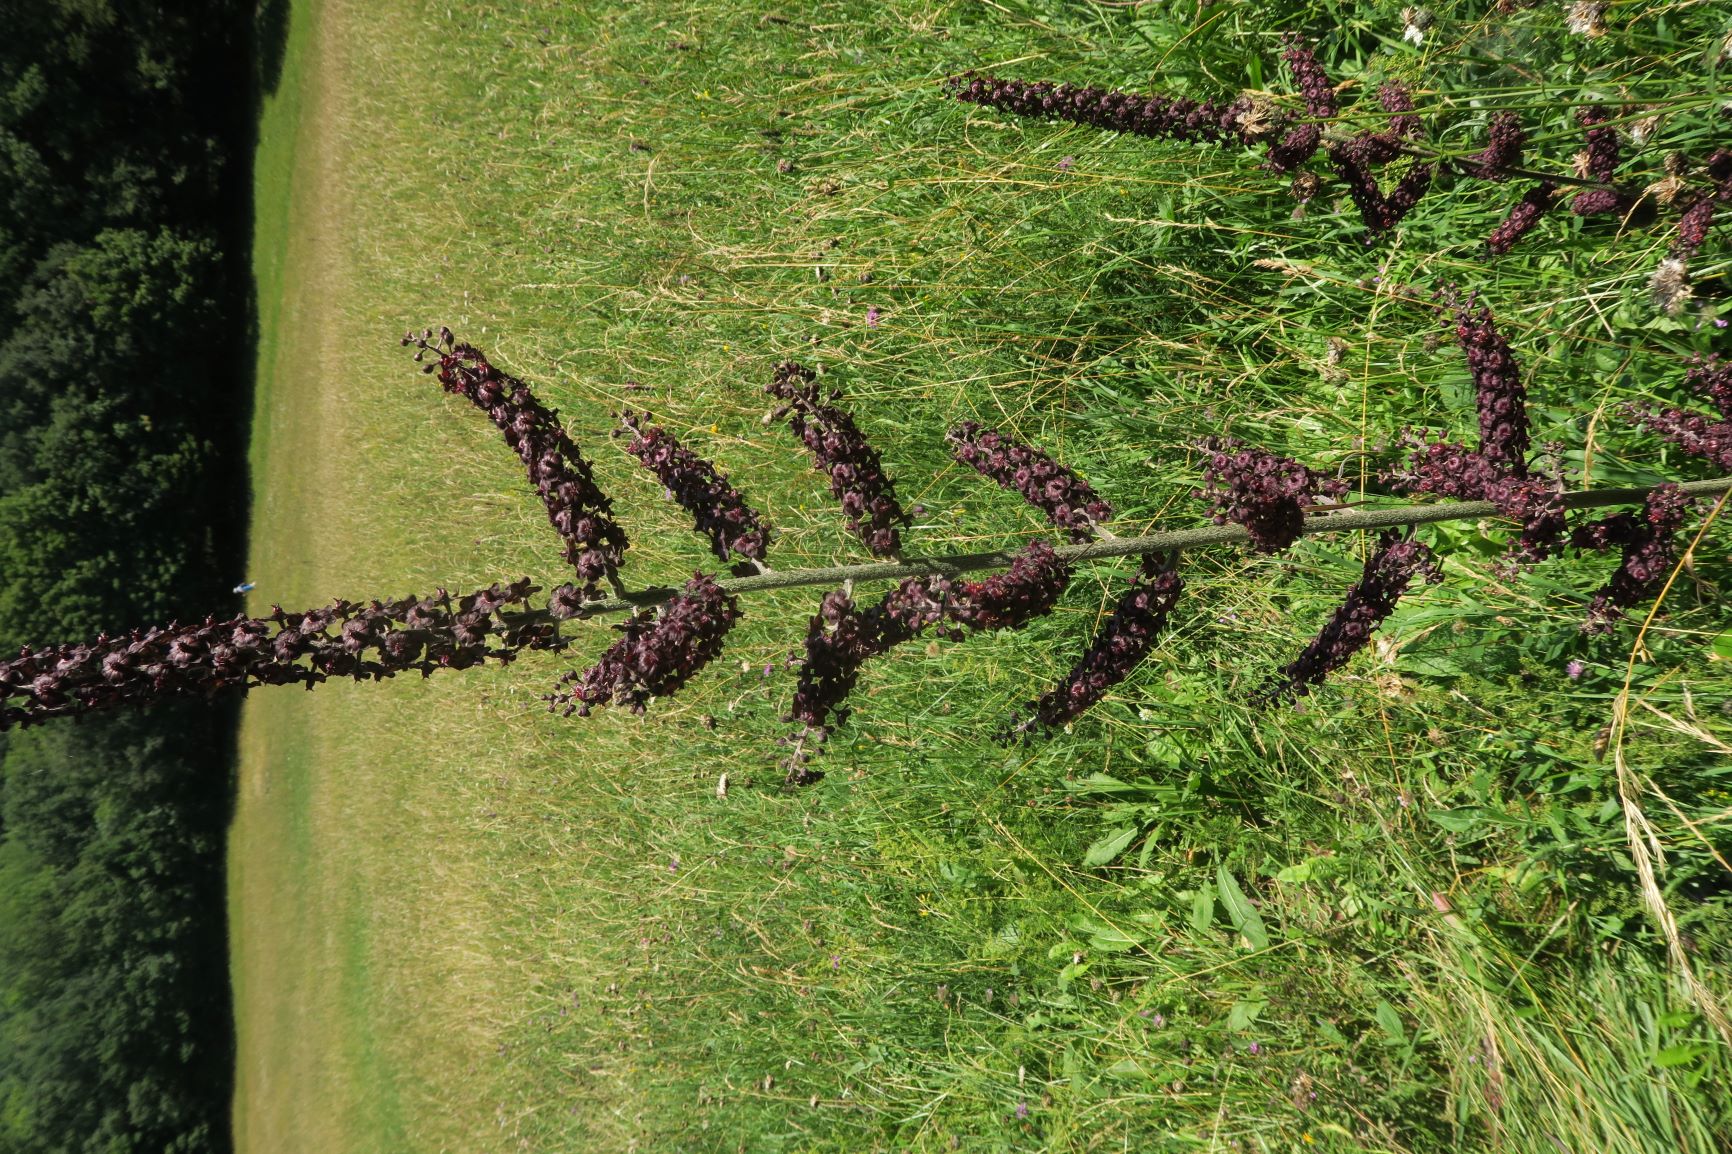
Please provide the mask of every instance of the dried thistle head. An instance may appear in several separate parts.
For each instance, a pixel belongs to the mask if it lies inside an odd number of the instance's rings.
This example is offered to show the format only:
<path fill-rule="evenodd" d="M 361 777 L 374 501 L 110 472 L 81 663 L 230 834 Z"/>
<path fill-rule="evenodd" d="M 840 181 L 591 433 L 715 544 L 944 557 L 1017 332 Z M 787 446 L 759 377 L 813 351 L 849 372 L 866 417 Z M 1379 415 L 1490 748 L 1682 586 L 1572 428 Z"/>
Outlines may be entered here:
<path fill-rule="evenodd" d="M 1683 260 L 1671 256 L 1661 261 L 1649 278 L 1648 285 L 1651 297 L 1657 310 L 1669 316 L 1678 316 L 1693 294 L 1687 275 L 1687 266 Z"/>
<path fill-rule="evenodd" d="M 1422 45 L 1426 33 L 1434 23 L 1433 13 L 1422 7 L 1406 7 L 1401 10 L 1400 18 L 1404 26 L 1403 39 L 1417 46 Z"/>
<path fill-rule="evenodd" d="M 1596 38 L 1604 35 L 1606 31 L 1605 15 L 1609 5 L 1601 0 L 1575 0 L 1567 10 L 1565 18 L 1567 28 L 1571 33 L 1591 38 Z"/>
<path fill-rule="evenodd" d="M 1297 201 L 1302 204 L 1307 203 L 1320 193 L 1324 186 L 1324 180 L 1319 174 L 1309 171 L 1302 171 L 1295 176 L 1290 186 L 1289 193 Z"/>

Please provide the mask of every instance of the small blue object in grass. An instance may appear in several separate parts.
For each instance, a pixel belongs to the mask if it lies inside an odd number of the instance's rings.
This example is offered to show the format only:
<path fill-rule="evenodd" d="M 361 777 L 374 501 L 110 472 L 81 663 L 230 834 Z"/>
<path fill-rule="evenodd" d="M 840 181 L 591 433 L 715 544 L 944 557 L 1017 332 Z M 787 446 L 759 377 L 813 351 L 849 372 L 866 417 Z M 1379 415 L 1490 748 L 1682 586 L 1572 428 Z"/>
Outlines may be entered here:
<path fill-rule="evenodd" d="M 256 583 L 248 581 L 241 583 L 234 587 L 233 592 L 236 594 L 243 594 L 249 592 L 254 589 Z"/>

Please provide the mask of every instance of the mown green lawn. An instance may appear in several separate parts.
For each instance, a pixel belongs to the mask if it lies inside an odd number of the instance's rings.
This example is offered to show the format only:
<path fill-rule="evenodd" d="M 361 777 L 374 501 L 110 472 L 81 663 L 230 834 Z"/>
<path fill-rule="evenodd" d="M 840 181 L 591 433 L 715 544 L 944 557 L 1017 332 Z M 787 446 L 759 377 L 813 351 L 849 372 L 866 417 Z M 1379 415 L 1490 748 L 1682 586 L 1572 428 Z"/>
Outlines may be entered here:
<path fill-rule="evenodd" d="M 1188 556 L 1186 607 L 1157 655 L 1071 732 L 1007 748 L 991 735 L 1070 664 L 1125 582 L 1111 565 L 1081 572 L 1055 615 L 1013 635 L 912 646 L 872 667 L 815 787 L 784 792 L 776 742 L 813 590 L 754 597 L 721 665 L 646 716 L 549 717 L 539 699 L 568 661 L 547 656 L 423 681 L 260 692 L 247 705 L 230 874 L 239 1053 L 236 1136 L 243 1154 L 282 1150 L 1711 1150 L 1728 1140 L 1727 1048 L 1679 989 L 1636 891 L 1611 759 L 1595 757 L 1637 628 L 1589 643 L 1575 627 L 1608 562 L 1565 558 L 1519 580 L 1498 576 L 1494 526 L 1438 529 L 1450 580 L 1412 599 L 1375 650 L 1297 711 L 1253 709 L 1250 694 L 1306 640 L 1356 573 L 1366 542 L 1310 540 L 1275 560 L 1226 549 Z M 606 436 L 618 408 L 642 408 L 727 470 L 777 527 L 773 563 L 789 569 L 862 557 L 791 435 L 761 422 L 771 367 L 788 356 L 824 365 L 921 514 L 918 549 L 1006 545 L 1043 532 L 1037 516 L 949 461 L 942 432 L 964 418 L 1006 427 L 1058 454 L 1118 505 L 1122 532 L 1203 523 L 1193 439 L 1226 429 L 1366 484 L 1403 425 L 1473 429 L 1471 386 L 1424 293 L 1451 280 L 1483 290 L 1533 375 L 1537 431 L 1607 484 L 1678 470 L 1605 416 L 1612 402 L 1664 387 L 1716 330 L 1653 323 L 1643 286 L 1665 236 L 1557 218 L 1533 249 L 1488 267 L 1476 247 L 1511 197 L 1482 184 L 1426 203 L 1397 240 L 1363 249 L 1352 208 L 1318 203 L 1302 218 L 1252 153 L 1162 145 L 961 108 L 937 81 L 966 67 L 1142 87 L 1291 90 L 1275 66 L 1284 27 L 1358 38 L 1368 76 L 1390 69 L 1458 116 L 1475 96 L 1550 111 L 1535 146 L 1559 168 L 1578 143 L 1557 105 L 1587 87 L 1675 105 L 1661 143 L 1699 149 L 1713 132 L 1701 10 L 1662 4 L 1585 48 L 1549 7 L 1506 18 L 1447 12 L 1424 55 L 1401 49 L 1397 8 L 1219 4 L 1194 14 L 1085 4 L 424 2 L 323 0 L 295 5 L 285 76 L 266 106 L 257 195 L 262 343 L 254 451 L 254 609 L 563 577 L 556 541 L 495 429 L 414 369 L 397 336 L 446 322 L 558 406 L 632 533 L 628 582 L 673 582 L 710 562 L 656 482 Z M 1724 628 L 1725 531 L 1714 528 L 1646 639 L 1623 756 L 1667 792 L 1644 801 L 1671 859 L 1664 886 L 1704 982 L 1724 991 L 1732 941 L 1718 854 L 1728 852 L 1726 666 L 1707 657 Z M 1709 309 L 1726 262 L 1721 239 L 1694 266 Z M 592 623 L 569 661 L 594 657 L 611 632 Z"/>

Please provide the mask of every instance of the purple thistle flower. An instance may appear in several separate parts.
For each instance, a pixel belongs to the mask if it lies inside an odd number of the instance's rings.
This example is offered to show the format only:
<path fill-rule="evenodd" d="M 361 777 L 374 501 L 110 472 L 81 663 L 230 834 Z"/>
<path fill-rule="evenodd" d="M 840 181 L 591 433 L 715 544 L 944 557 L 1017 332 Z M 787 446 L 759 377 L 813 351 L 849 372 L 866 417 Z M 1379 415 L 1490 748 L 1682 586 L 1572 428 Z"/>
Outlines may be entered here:
<path fill-rule="evenodd" d="M 1029 503 L 1042 510 L 1054 525 L 1069 530 L 1072 541 L 1086 541 L 1094 538 L 1094 523 L 1112 518 L 1113 510 L 1076 474 L 1040 451 L 971 421 L 954 427 L 946 436 L 955 459 L 1007 489 L 1019 492 Z"/>
<path fill-rule="evenodd" d="M 1308 469 L 1294 460 L 1249 447 L 1232 437 L 1210 437 L 1198 444 L 1208 455 L 1204 467 L 1206 488 L 1195 495 L 1212 499 L 1211 517 L 1217 525 L 1230 521 L 1244 526 L 1250 534 L 1254 551 L 1274 554 L 1289 547 L 1303 533 L 1305 505 L 1314 503 L 1322 496 L 1338 499 L 1348 491 L 1348 483 Z"/>
<path fill-rule="evenodd" d="M 1029 1108 L 1026 1101 L 1019 1101 L 1015 1109 L 1015 1117 L 1019 1120 L 1025 1120 L 1029 1115 Z"/>
<path fill-rule="evenodd" d="M 869 306 L 865 315 L 865 323 L 868 328 L 877 328 L 880 321 L 880 310 L 875 306 Z"/>
<path fill-rule="evenodd" d="M 569 671 L 561 676 L 554 692 L 544 697 L 550 709 L 587 716 L 594 706 L 613 704 L 627 706 L 633 713 L 643 713 L 651 698 L 671 696 L 721 652 L 726 635 L 740 617 L 738 601 L 704 573 L 696 573 L 682 592 L 663 604 L 654 616 L 637 616 L 616 627 L 624 635 L 587 671 Z"/>
<path fill-rule="evenodd" d="M 676 438 L 658 426 L 644 427 L 650 416 L 624 411 L 620 416 L 623 427 L 634 435 L 625 448 L 660 480 L 669 496 L 694 517 L 696 531 L 709 537 L 713 553 L 725 563 L 735 554 L 761 561 L 766 557 L 769 533 L 760 516 L 711 464 L 680 445 Z"/>
<path fill-rule="evenodd" d="M 1657 487 L 1647 495 L 1641 516 L 1621 512 L 1576 529 L 1571 542 L 1577 549 L 1601 551 L 1617 546 L 1622 548 L 1622 561 L 1608 582 L 1593 597 L 1582 629 L 1591 633 L 1609 633 L 1626 611 L 1648 599 L 1666 579 L 1675 562 L 1675 535 L 1688 513 L 1691 501 L 1674 483 Z"/>
<path fill-rule="evenodd" d="M 1128 677 L 1159 638 L 1184 584 L 1173 567 L 1173 558 L 1162 559 L 1151 555 L 1143 558 L 1139 575 L 1117 604 L 1114 613 L 1065 680 L 1029 706 L 1033 715 L 1013 728 L 1012 733 L 1024 733 L 1037 726 L 1054 729 L 1062 727 L 1102 699 L 1108 690 Z"/>
<path fill-rule="evenodd" d="M 1477 178 L 1495 182 L 1507 181 L 1510 177 L 1510 169 L 1520 167 L 1526 143 L 1526 134 L 1518 114 L 1506 111 L 1495 114 L 1488 124 L 1488 145 L 1479 153 L 1460 162 L 1463 171 Z"/>
<path fill-rule="evenodd" d="M 910 519 L 896 500 L 893 483 L 883 471 L 880 453 L 866 441 L 849 414 L 829 403 L 840 396 L 839 390 L 824 399 L 813 371 L 792 361 L 777 366 L 774 379 L 765 390 L 783 402 L 772 414 L 773 419 L 787 415 L 790 428 L 800 437 L 814 457 L 814 468 L 828 475 L 833 496 L 840 501 L 850 527 L 876 556 L 893 556 L 901 550 L 899 527 L 909 525 Z"/>
<path fill-rule="evenodd" d="M 91 643 L 22 650 L 17 658 L 0 663 L 0 729 L 176 696 L 209 697 L 225 690 L 245 691 L 259 685 L 301 684 L 310 688 L 333 677 L 376 680 L 415 670 L 425 676 L 441 668 L 462 669 L 493 660 L 504 664 L 526 649 L 558 650 L 565 645 L 553 625 L 527 607 L 535 588 L 527 578 L 510 584 L 496 584 L 454 600 L 441 589 L 434 596 L 360 604 L 340 600 L 322 608 L 292 614 L 276 606 L 265 618 L 208 618 L 196 625 L 141 628 L 113 638 L 104 633 Z"/>
<path fill-rule="evenodd" d="M 1542 181 L 1529 189 L 1504 219 L 1487 238 L 1486 244 L 1490 255 L 1502 255 L 1507 253 L 1534 227 L 1557 200 L 1557 187 L 1549 181 Z"/>
<path fill-rule="evenodd" d="M 1565 670 L 1567 677 L 1573 681 L 1577 681 L 1584 675 L 1586 667 L 1579 659 L 1571 659 L 1566 665 Z"/>
<path fill-rule="evenodd" d="M 1362 578 L 1349 589 L 1342 605 L 1298 657 L 1280 669 L 1281 679 L 1264 692 L 1269 699 L 1304 695 L 1368 644 L 1375 629 L 1390 614 L 1414 577 L 1422 575 L 1434 583 L 1442 577 L 1424 544 L 1391 530 L 1380 535 L 1378 547 L 1365 563 Z"/>
<path fill-rule="evenodd" d="M 527 468 L 529 478 L 544 502 L 550 523 L 565 544 L 564 557 L 584 580 L 584 596 L 593 596 L 601 579 L 614 577 L 628 543 L 624 530 L 613 520 L 611 500 L 595 485 L 591 468 L 558 420 L 557 413 L 542 406 L 524 382 L 500 372 L 475 346 L 456 343 L 449 329 L 442 328 L 436 340 L 431 330 L 405 335 L 402 345 L 416 345 L 418 360 L 431 350 L 438 359 L 423 370 L 435 374 L 445 391 L 465 397 L 486 413 Z"/>

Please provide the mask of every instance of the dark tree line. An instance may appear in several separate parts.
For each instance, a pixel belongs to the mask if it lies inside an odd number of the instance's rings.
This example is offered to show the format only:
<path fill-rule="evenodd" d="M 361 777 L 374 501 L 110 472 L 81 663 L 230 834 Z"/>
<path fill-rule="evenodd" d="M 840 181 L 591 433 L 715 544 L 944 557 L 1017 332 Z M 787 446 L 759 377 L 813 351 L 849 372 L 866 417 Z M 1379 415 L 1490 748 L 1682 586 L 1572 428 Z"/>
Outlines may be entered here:
<path fill-rule="evenodd" d="M 0 653 L 42 636 L 79 637 L 205 613 L 229 600 L 242 551 L 244 441 L 250 344 L 246 293 L 256 5 L 233 0 L 0 0 L 0 309 Z M 233 711 L 185 705 L 0 737 L 0 1151 L 201 1151 L 228 1147 L 233 1054 L 221 853 L 230 794 Z"/>

